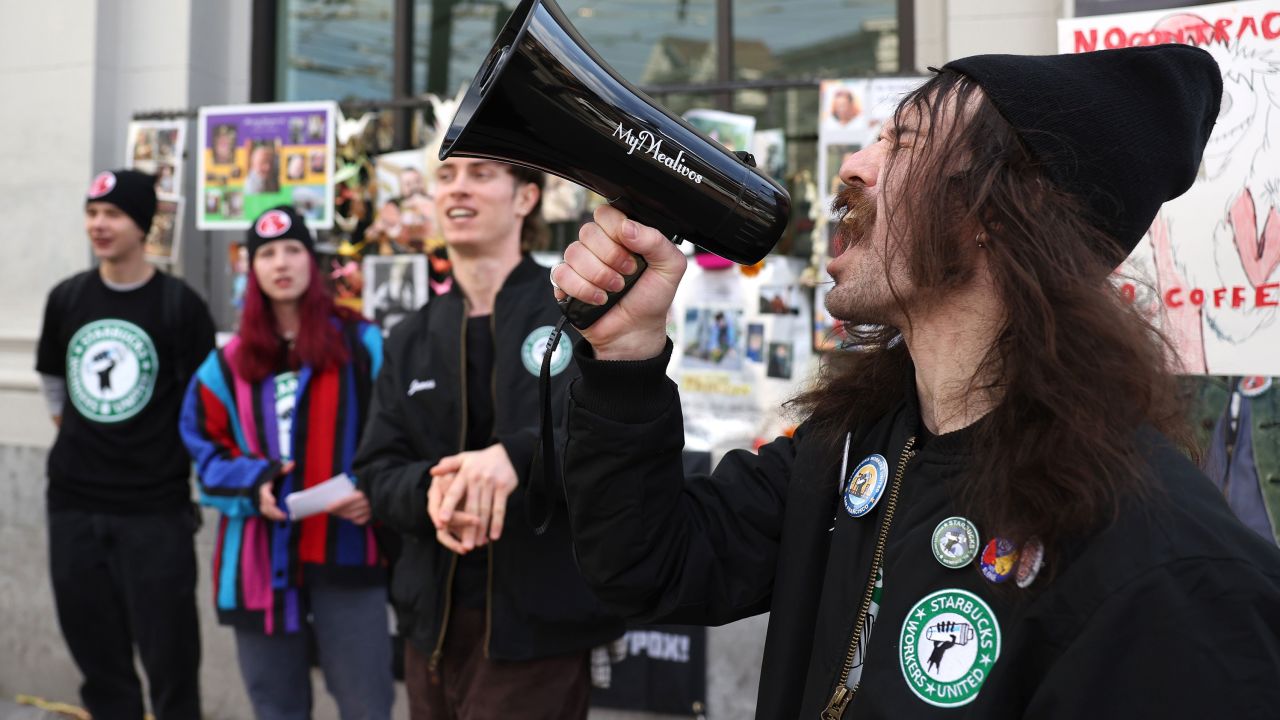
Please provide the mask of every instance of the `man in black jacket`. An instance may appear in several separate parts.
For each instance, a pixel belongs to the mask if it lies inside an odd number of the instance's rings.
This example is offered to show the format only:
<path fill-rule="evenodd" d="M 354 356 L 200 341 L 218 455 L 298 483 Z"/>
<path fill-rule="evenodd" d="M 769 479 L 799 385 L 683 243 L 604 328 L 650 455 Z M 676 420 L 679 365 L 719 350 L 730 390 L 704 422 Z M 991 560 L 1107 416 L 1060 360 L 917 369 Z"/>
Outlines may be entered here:
<path fill-rule="evenodd" d="M 545 346 L 559 315 L 545 271 L 526 254 L 543 231 L 539 211 L 543 174 L 490 161 L 451 158 L 435 170 L 437 213 L 456 279 L 452 289 L 397 325 L 390 335 L 354 470 L 372 503 L 374 517 L 403 535 L 403 551 L 393 573 L 392 592 L 406 644 L 405 671 L 412 718 L 585 718 L 588 706 L 590 649 L 622 634 L 621 621 L 605 613 L 576 572 L 563 511 L 545 534 L 535 535 L 523 516 L 538 433 L 538 376 Z M 552 357 L 551 390 L 561 428 L 568 381 L 576 375 L 568 339 Z"/>
<path fill-rule="evenodd" d="M 830 263 L 829 311 L 855 329 L 850 351 L 831 359 L 815 387 L 792 403 L 804 420 L 793 438 L 727 456 L 711 476 L 684 481 L 679 463 L 682 434 L 678 394 L 663 372 L 671 346 L 664 333 L 667 313 L 685 258 L 656 232 L 604 207 L 553 273 L 553 283 L 571 295 L 597 304 L 636 251 L 649 263 L 629 295 L 585 332 L 575 351 L 582 376 L 572 387 L 564 477 L 579 564 L 600 598 L 630 618 L 716 624 L 771 610 L 757 709 L 760 718 L 1132 718 L 1275 717 L 1280 700 L 1280 553 L 1238 523 L 1213 487 L 1176 449 L 1185 438 L 1162 346 L 1146 321 L 1109 283 L 1109 274 L 1141 238 L 1161 203 L 1190 187 L 1218 112 L 1222 78 L 1207 52 L 1169 45 L 1068 56 L 977 56 L 950 63 L 905 99 L 877 142 L 846 159 L 839 174 L 847 186 L 837 203 L 843 252 Z"/>

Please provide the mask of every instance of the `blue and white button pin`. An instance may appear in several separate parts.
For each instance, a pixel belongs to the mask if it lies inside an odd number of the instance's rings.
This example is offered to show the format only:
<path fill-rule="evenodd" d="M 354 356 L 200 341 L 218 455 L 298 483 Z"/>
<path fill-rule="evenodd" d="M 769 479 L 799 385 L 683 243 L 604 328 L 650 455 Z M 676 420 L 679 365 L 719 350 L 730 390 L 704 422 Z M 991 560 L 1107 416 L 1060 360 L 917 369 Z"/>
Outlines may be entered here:
<path fill-rule="evenodd" d="M 864 516 L 872 510 L 879 500 L 888 482 L 889 475 L 887 462 L 881 454 L 873 454 L 864 459 L 849 476 L 846 481 L 843 496 L 844 506 L 849 515 L 856 517 Z"/>

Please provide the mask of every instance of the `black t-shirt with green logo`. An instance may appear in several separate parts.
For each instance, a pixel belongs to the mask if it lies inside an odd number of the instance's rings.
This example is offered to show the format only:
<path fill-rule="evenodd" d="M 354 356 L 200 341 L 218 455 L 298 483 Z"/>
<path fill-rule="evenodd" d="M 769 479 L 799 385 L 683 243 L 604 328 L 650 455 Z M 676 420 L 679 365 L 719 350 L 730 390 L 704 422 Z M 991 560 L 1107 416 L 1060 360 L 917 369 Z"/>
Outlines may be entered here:
<path fill-rule="evenodd" d="M 178 434 L 179 413 L 187 381 L 214 346 L 214 327 L 207 306 L 185 283 L 158 272 L 139 288 L 119 292 L 106 286 L 96 269 L 61 282 L 48 296 L 35 369 L 42 374 L 66 378 L 66 396 L 60 429 L 47 461 L 49 509 L 75 509 L 116 513 L 151 512 L 178 508 L 189 502 L 190 459 Z"/>

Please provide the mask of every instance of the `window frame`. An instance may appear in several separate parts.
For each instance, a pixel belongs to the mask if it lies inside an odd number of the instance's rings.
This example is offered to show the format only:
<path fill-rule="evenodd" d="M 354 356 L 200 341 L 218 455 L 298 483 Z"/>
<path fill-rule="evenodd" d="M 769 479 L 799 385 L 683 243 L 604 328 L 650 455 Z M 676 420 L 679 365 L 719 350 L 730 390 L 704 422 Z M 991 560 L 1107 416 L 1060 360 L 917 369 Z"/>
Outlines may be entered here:
<path fill-rule="evenodd" d="M 660 85 L 641 88 L 649 95 L 660 96 L 672 93 L 704 93 L 713 98 L 715 109 L 733 111 L 734 92 L 745 89 L 776 90 L 816 87 L 821 78 L 804 78 L 743 81 L 733 79 L 733 16 L 734 0 L 717 0 L 716 30 L 717 58 L 717 80 L 711 83 Z M 252 11 L 250 81 L 250 102 L 272 102 L 277 100 L 277 82 L 279 35 L 284 7 L 280 0 L 253 0 Z M 413 57 L 415 0 L 394 0 L 393 55 L 393 97 L 384 103 L 369 103 L 385 107 L 420 107 L 422 102 L 414 97 Z M 898 40 L 898 67 L 901 74 L 915 74 L 915 0 L 897 0 Z M 400 110 L 395 123 L 395 149 L 409 149 L 412 117 L 411 110 Z"/>

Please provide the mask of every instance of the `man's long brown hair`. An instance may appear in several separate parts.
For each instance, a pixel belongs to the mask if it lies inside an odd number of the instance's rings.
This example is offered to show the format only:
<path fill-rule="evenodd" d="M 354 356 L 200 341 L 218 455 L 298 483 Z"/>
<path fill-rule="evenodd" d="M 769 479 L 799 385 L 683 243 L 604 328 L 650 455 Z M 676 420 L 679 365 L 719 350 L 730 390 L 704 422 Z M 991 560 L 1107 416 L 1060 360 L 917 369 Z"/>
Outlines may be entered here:
<path fill-rule="evenodd" d="M 990 397 L 995 407 L 969 431 L 971 463 L 956 493 L 961 511 L 979 523 L 985 537 L 998 535 L 1020 542 L 1035 535 L 1053 555 L 1060 540 L 1100 527 L 1115 515 L 1121 501 L 1149 490 L 1147 470 L 1134 438 L 1139 426 L 1151 425 L 1185 446 L 1187 436 L 1168 363 L 1170 345 L 1112 284 L 1108 276 L 1124 255 L 1113 240 L 1089 223 L 1078 199 L 1057 190 L 1021 143 L 1014 130 L 969 78 L 944 70 L 904 99 L 894 116 L 897 125 L 922 118 L 933 131 L 919 139 L 896 187 L 910 188 L 909 195 L 889 199 L 884 224 L 903 233 L 907 264 L 915 288 L 940 299 L 972 278 L 977 253 L 986 253 L 994 287 L 1007 314 L 967 391 L 974 397 Z M 915 372 L 898 328 L 865 326 L 851 330 L 852 351 L 829 355 L 814 386 L 791 401 L 791 407 L 830 442 L 892 410 L 913 388 Z M 886 177 L 907 157 L 896 148 L 888 153 Z"/>

